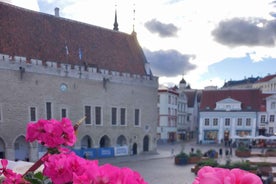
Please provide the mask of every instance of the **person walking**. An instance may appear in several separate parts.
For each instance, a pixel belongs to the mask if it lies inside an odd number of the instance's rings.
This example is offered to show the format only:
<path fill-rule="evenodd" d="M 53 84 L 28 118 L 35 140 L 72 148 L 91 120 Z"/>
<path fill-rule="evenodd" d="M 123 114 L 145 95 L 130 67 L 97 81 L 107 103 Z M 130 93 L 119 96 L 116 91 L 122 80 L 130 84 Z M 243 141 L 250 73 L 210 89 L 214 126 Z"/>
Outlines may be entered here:
<path fill-rule="evenodd" d="M 219 154 L 220 158 L 222 158 L 223 152 L 222 148 L 219 149 Z"/>

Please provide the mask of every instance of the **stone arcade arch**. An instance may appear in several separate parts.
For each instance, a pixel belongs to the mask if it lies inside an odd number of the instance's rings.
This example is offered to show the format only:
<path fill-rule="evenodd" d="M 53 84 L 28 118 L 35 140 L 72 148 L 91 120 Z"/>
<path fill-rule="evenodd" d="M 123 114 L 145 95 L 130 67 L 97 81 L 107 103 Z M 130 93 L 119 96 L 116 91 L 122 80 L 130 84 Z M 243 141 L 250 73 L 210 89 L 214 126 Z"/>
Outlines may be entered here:
<path fill-rule="evenodd" d="M 143 140 L 143 150 L 144 152 L 148 152 L 149 150 L 149 137 L 150 136 L 146 135 Z"/>
<path fill-rule="evenodd" d="M 92 148 L 93 147 L 93 143 L 91 137 L 89 135 L 85 135 L 81 140 L 81 148 Z"/>
<path fill-rule="evenodd" d="M 24 160 L 28 161 L 30 159 L 29 156 L 29 152 L 30 146 L 28 142 L 26 142 L 25 137 L 22 135 L 20 136 L 15 140 L 14 145 L 15 155 L 14 155 L 15 160 Z"/>
<path fill-rule="evenodd" d="M 5 144 L 2 138 L 0 138 L 0 159 L 6 158 L 5 157 Z"/>
<path fill-rule="evenodd" d="M 109 137 L 106 135 L 104 135 L 100 140 L 100 148 L 106 147 L 110 147 L 111 146 L 111 142 Z"/>
<path fill-rule="evenodd" d="M 119 146 L 123 146 L 127 145 L 127 140 L 125 136 L 124 135 L 120 135 L 117 139 L 116 144 Z"/>

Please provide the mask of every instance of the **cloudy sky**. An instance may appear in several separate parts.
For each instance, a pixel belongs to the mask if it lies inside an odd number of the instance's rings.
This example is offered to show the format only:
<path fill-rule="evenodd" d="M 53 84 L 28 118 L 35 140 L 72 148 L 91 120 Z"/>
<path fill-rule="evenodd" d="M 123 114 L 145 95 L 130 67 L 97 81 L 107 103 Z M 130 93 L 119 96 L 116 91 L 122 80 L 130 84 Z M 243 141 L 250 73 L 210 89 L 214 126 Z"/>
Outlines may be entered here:
<path fill-rule="evenodd" d="M 54 7 L 60 7 L 60 16 L 79 21 L 111 29 L 113 28 L 115 7 L 116 7 L 118 16 L 119 30 L 126 33 L 131 33 L 134 27 L 140 44 L 144 51 L 154 75 L 159 77 L 159 83 L 164 84 L 169 86 L 178 85 L 183 76 L 186 81 L 195 89 L 202 89 L 206 86 L 211 85 L 221 87 L 225 81 L 234 80 L 239 80 L 250 77 L 263 77 L 267 75 L 276 73 L 276 49 L 275 45 L 276 33 L 276 1 L 270 0 L 154 0 L 61 0 L 0 0 L 29 9 L 50 14 L 54 14 Z"/>

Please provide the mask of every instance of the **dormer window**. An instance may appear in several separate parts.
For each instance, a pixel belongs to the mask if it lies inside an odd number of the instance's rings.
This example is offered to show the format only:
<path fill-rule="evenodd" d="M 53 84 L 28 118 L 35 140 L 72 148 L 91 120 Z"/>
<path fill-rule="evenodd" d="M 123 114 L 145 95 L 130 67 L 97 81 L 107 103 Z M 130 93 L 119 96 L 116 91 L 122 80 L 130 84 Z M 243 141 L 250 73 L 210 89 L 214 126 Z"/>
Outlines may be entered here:
<path fill-rule="evenodd" d="M 271 109 L 276 109 L 276 102 L 271 102 Z"/>
<path fill-rule="evenodd" d="M 232 110 L 231 109 L 231 105 L 226 105 L 226 106 L 225 110 L 228 111 Z"/>

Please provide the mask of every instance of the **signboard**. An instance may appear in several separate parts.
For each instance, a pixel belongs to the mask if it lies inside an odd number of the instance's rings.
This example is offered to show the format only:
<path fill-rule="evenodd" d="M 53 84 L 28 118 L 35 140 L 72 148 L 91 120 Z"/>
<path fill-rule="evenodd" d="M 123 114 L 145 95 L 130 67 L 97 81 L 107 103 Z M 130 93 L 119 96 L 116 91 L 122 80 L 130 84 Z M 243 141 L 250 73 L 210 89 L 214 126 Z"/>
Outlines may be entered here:
<path fill-rule="evenodd" d="M 73 150 L 76 154 L 77 155 L 84 158 L 89 159 L 93 159 L 97 158 L 97 149 L 93 148 L 89 148 L 85 149 L 73 149 L 72 152 Z"/>
<path fill-rule="evenodd" d="M 96 149 L 98 150 L 98 156 L 97 154 L 98 158 L 103 158 L 114 157 L 114 148 L 112 147 L 110 148 L 100 148 Z"/>
<path fill-rule="evenodd" d="M 83 149 L 83 157 L 87 159 L 93 159 L 97 158 L 97 149 L 93 148 L 89 148 L 87 149 Z"/>
<path fill-rule="evenodd" d="M 115 156 L 125 156 L 129 154 L 128 150 L 128 146 L 117 146 L 119 147 L 115 147 Z"/>

